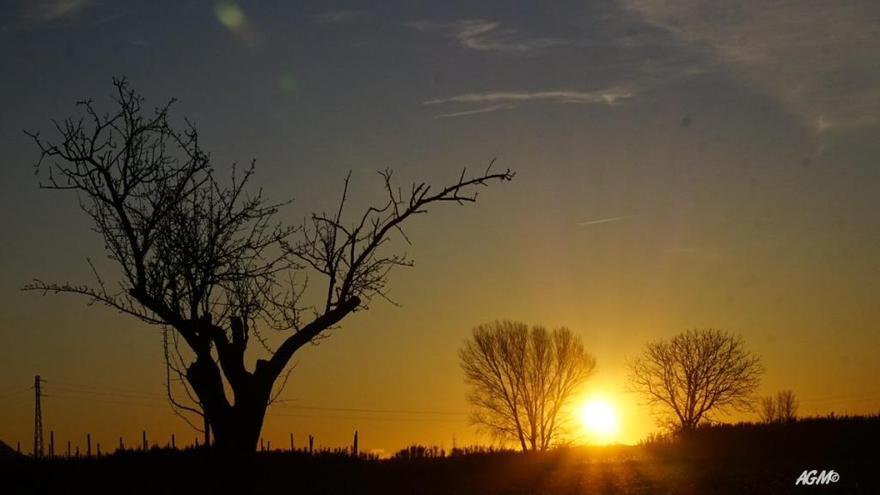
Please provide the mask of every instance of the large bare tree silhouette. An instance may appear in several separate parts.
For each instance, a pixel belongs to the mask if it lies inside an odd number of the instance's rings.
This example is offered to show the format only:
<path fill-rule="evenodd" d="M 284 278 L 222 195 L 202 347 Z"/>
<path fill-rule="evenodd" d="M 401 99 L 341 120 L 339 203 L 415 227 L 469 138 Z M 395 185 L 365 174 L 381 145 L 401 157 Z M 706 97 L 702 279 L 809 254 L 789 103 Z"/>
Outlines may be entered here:
<path fill-rule="evenodd" d="M 657 406 L 662 417 L 673 430 L 687 432 L 692 431 L 713 413 L 752 409 L 754 402 L 754 395 L 764 369 L 758 357 L 747 349 L 742 338 L 719 329 L 693 329 L 682 333 L 670 339 L 652 341 L 646 345 L 641 355 L 628 363 L 629 372 L 628 379 L 631 390 L 641 395 L 649 405 Z"/>
<path fill-rule="evenodd" d="M 595 359 L 585 350 L 581 341 L 570 329 L 563 327 L 549 330 L 541 326 L 530 327 L 522 322 L 497 321 L 475 327 L 470 338 L 459 352 L 460 363 L 470 390 L 468 400 L 475 408 L 470 420 L 499 439 L 516 442 L 523 451 L 544 451 L 561 439 L 565 424 L 564 412 L 572 397 L 592 373 L 595 367 Z"/>
<path fill-rule="evenodd" d="M 180 131 L 169 123 L 171 102 L 152 111 L 145 110 L 143 97 L 131 90 L 123 78 L 115 82 L 115 112 L 99 113 L 91 101 L 79 102 L 84 115 L 55 123 L 56 139 L 46 140 L 36 133 L 30 133 L 42 153 L 37 167 L 43 188 L 76 191 L 82 209 L 92 220 L 96 231 L 103 236 L 108 256 L 119 268 L 119 280 L 106 280 L 92 263 L 96 281 L 88 285 L 34 281 L 24 289 L 83 296 L 164 329 L 168 376 L 178 376 L 198 406 L 191 408 L 172 398 L 174 405 L 204 415 L 210 423 L 217 448 L 227 452 L 254 452 L 274 386 L 297 350 L 319 338 L 353 312 L 367 308 L 373 297 L 387 297 L 388 273 L 395 267 L 412 265 L 409 257 L 385 251 L 394 233 L 406 239 L 403 224 L 434 204 L 475 202 L 475 188 L 513 179 L 512 171 L 493 172 L 490 167 L 476 177 L 463 172 L 453 184 L 436 189 L 422 182 L 404 190 L 394 186 L 391 171 L 381 172 L 387 198 L 350 219 L 345 212 L 350 176 L 346 178 L 338 207 L 330 214 L 314 214 L 302 226 L 288 226 L 275 220 L 282 203 L 272 203 L 258 190 L 252 194 L 248 189 L 255 167 L 233 170 L 231 181 L 218 181 L 195 128 L 190 122 Z M 307 273 L 324 284 L 318 305 L 305 303 Z M 256 340 L 269 351 L 248 370 L 246 355 L 250 344 Z M 262 333 L 270 328 L 284 333 L 279 345 L 273 348 Z"/>

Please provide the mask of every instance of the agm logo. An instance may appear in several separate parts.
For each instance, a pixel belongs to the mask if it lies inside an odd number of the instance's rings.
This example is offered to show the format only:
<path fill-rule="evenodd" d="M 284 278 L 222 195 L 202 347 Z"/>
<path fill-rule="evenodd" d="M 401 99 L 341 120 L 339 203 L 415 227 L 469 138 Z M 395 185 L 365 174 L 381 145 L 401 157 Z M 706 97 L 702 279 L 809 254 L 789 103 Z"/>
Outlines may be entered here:
<path fill-rule="evenodd" d="M 835 470 L 824 470 L 820 471 L 816 470 L 804 470 L 796 480 L 795 485 L 825 485 L 839 481 L 840 476 Z"/>

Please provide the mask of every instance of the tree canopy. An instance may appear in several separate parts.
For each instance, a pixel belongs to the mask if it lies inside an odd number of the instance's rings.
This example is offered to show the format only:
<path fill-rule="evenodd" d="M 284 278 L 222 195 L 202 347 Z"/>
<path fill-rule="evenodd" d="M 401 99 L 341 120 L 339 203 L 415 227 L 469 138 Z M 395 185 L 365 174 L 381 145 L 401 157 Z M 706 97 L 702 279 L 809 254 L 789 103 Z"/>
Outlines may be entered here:
<path fill-rule="evenodd" d="M 700 422 L 708 419 L 712 413 L 751 409 L 754 402 L 753 394 L 759 385 L 763 368 L 758 357 L 746 349 L 743 339 L 725 331 L 714 329 L 696 329 L 687 331 L 667 340 L 657 340 L 647 344 L 642 354 L 628 364 L 630 388 L 644 398 L 648 404 L 658 406 L 664 420 L 668 420 L 674 428 L 686 431 L 695 429 Z"/>
<path fill-rule="evenodd" d="M 564 430 L 564 411 L 571 398 L 591 374 L 595 367 L 595 359 L 586 352 L 581 341 L 570 329 L 563 327 L 549 330 L 542 326 L 530 327 L 524 323 L 511 321 L 497 321 L 475 327 L 470 338 L 460 351 L 459 355 L 466 382 L 470 388 L 469 401 L 475 408 L 470 420 L 498 438 L 518 443 L 522 450 L 545 450 L 559 440 Z"/>

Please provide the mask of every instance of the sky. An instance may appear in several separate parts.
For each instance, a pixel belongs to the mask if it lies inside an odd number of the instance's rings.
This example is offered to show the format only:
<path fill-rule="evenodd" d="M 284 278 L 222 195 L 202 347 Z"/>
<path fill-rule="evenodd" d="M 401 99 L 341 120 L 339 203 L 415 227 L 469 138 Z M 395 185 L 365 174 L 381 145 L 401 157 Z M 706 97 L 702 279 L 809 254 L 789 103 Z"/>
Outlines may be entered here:
<path fill-rule="evenodd" d="M 598 363 L 579 400 L 603 396 L 619 410 L 621 442 L 635 442 L 657 429 L 653 417 L 626 388 L 626 364 L 650 340 L 670 337 L 688 328 L 716 327 L 741 335 L 766 366 L 760 394 L 792 388 L 801 400 L 801 414 L 872 413 L 880 410 L 879 360 L 880 190 L 880 6 L 877 2 L 653 0 L 526 2 L 301 2 L 30 0 L 0 5 L 0 326 L 0 440 L 29 449 L 33 438 L 33 376 L 44 377 L 43 424 L 61 441 L 84 445 L 86 432 L 104 446 L 138 442 L 143 429 L 154 442 L 189 442 L 198 435 L 172 413 L 165 399 L 161 336 L 157 329 L 73 297 L 43 296 L 19 290 L 31 280 L 90 281 L 89 256 L 112 273 L 101 242 L 69 193 L 40 190 L 33 168 L 39 152 L 22 130 L 51 132 L 51 121 L 76 114 L 75 102 L 87 98 L 108 109 L 112 77 L 122 75 L 155 106 L 174 96 L 174 119 L 191 118 L 218 169 L 257 159 L 256 183 L 273 199 L 294 199 L 281 215 L 291 222 L 334 205 L 350 170 L 355 206 L 381 195 L 378 171 L 391 166 L 401 181 L 451 182 L 465 166 L 481 171 L 492 159 L 517 173 L 514 182 L 482 190 L 478 205 L 438 208 L 408 227 L 414 267 L 392 273 L 390 294 L 402 306 L 380 303 L 345 320 L 330 338 L 297 354 L 283 401 L 270 408 L 262 435 L 278 447 L 313 434 L 319 446 L 346 446 L 357 429 L 362 449 L 387 454 L 413 442 L 445 446 L 490 442 L 466 420 L 469 407 L 456 353 L 475 325 L 504 318 L 575 330 Z M 754 413 L 724 419 L 756 419 Z"/>

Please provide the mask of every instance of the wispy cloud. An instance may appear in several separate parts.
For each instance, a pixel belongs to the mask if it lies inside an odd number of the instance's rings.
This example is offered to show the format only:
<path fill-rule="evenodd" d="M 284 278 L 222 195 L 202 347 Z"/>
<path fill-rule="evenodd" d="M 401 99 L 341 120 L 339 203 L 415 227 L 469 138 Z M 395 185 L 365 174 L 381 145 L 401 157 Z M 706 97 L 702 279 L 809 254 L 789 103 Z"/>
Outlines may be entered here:
<path fill-rule="evenodd" d="M 133 14 L 133 9 L 116 4 L 104 2 L 100 0 L 19 0 L 18 5 L 17 16 L 10 16 L 5 24 L 0 25 L 0 32 L 19 31 L 40 28 L 51 28 L 78 25 L 92 27 L 98 27 L 118 21 Z"/>
<path fill-rule="evenodd" d="M 631 218 L 631 215 L 625 215 L 623 216 L 619 216 L 603 218 L 595 219 L 582 222 L 578 222 L 578 226 L 583 227 L 588 226 L 608 223 L 617 222 Z"/>
<path fill-rule="evenodd" d="M 317 13 L 309 16 L 309 19 L 316 24 L 352 24 L 365 18 L 365 13 L 357 10 L 347 9 L 341 9 L 339 10 L 333 10 Z"/>
<path fill-rule="evenodd" d="M 436 118 L 443 118 L 458 117 L 515 108 L 522 104 L 531 103 L 576 104 L 599 104 L 612 105 L 635 96 L 635 91 L 618 88 L 610 88 L 605 90 L 595 91 L 585 91 L 563 90 L 525 92 L 526 91 L 503 91 L 476 93 L 469 93 L 424 101 L 423 105 L 470 104 L 490 105 L 476 108 L 471 108 L 437 115 Z"/>
<path fill-rule="evenodd" d="M 96 2 L 93 0 L 28 0 L 21 3 L 21 15 L 24 21 L 39 23 L 53 22 L 69 16 L 74 15 Z"/>
<path fill-rule="evenodd" d="M 424 104 L 429 105 L 448 103 L 492 103 L 497 102 L 514 103 L 534 101 L 540 101 L 567 104 L 593 104 L 598 103 L 613 104 L 621 100 L 631 98 L 636 95 L 633 91 L 619 88 L 611 88 L 606 90 L 592 91 L 561 90 L 528 92 L 516 91 L 509 91 L 474 93 L 470 93 L 425 101 Z"/>
<path fill-rule="evenodd" d="M 880 123 L 880 67 L 877 63 L 877 55 L 880 51 L 880 26 L 876 0 L 856 0 L 849 2 L 828 2 L 824 0 L 800 0 L 796 2 L 756 2 L 741 0 L 718 2 L 711 0 L 683 0 L 676 2 L 661 0 L 618 0 L 649 23 L 670 33 L 683 45 L 708 47 L 715 58 L 743 81 L 779 101 L 808 128 L 818 134 L 830 131 Z"/>
<path fill-rule="evenodd" d="M 404 22 L 405 26 L 424 32 L 438 32 L 457 41 L 460 45 L 466 48 L 481 51 L 493 51 L 515 53 L 531 52 L 552 47 L 564 46 L 571 44 L 570 40 L 553 37 L 530 36 L 515 29 L 503 27 L 500 22 L 477 19 L 468 19 L 445 23 L 423 20 Z"/>
<path fill-rule="evenodd" d="M 515 108 L 515 105 L 507 103 L 495 105 L 468 110 L 437 115 L 434 117 L 440 119 L 445 118 L 452 118 L 492 112 L 500 110 Z"/>

